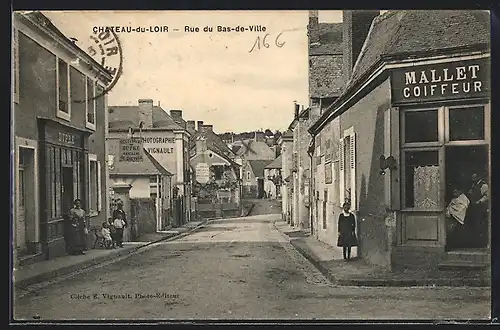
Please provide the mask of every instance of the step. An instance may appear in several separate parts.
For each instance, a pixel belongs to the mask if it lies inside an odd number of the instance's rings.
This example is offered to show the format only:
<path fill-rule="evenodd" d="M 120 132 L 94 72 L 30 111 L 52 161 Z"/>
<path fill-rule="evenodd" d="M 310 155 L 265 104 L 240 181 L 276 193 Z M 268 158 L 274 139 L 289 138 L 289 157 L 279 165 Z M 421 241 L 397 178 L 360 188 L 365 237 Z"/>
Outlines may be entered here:
<path fill-rule="evenodd" d="M 460 251 L 450 251 L 446 253 L 445 261 L 464 261 L 473 262 L 486 263 L 490 263 L 491 260 L 491 256 L 489 252 L 485 250 L 464 250 Z"/>
<path fill-rule="evenodd" d="M 441 270 L 484 270 L 491 266 L 490 265 L 490 264 L 486 262 L 478 262 L 459 260 L 448 260 L 442 262 L 438 264 L 438 269 Z"/>

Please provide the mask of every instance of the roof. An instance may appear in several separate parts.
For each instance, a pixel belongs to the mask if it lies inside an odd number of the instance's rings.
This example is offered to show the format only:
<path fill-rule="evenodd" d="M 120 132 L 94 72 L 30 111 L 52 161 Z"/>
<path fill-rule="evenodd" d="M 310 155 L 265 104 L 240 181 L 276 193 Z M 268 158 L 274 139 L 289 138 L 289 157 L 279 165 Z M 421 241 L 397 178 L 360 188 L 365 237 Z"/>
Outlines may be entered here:
<path fill-rule="evenodd" d="M 335 54 L 338 55 L 342 55 L 342 23 L 319 23 L 319 36 L 320 46 L 310 46 L 309 55 L 331 55 Z"/>
<path fill-rule="evenodd" d="M 135 106 L 109 106 L 108 113 L 109 111 L 109 129 L 127 129 L 130 127 L 139 127 L 139 106 Z M 177 123 L 174 120 L 166 111 L 159 106 L 153 106 L 152 114 L 153 128 L 160 128 L 172 130 L 180 130 L 185 129 Z"/>
<path fill-rule="evenodd" d="M 282 155 L 279 155 L 278 157 L 266 166 L 264 167 L 267 169 L 281 169 L 282 167 Z"/>
<path fill-rule="evenodd" d="M 275 157 L 275 151 L 268 146 L 265 142 L 250 140 L 244 140 L 242 146 L 237 150 L 237 155 L 244 157 L 250 160 L 265 160 L 272 161 Z"/>
<path fill-rule="evenodd" d="M 291 130 L 289 129 L 288 128 L 282 136 L 282 138 L 293 138 L 293 134 Z"/>
<path fill-rule="evenodd" d="M 251 168 L 252 168 L 253 172 L 256 177 L 263 177 L 264 175 L 264 170 L 267 164 L 268 165 L 271 161 L 269 160 L 249 160 L 248 163 Z"/>
<path fill-rule="evenodd" d="M 126 162 L 120 162 L 117 154 L 116 156 L 114 166 L 110 170 L 111 175 L 125 174 L 148 175 L 156 175 L 161 174 L 169 176 L 174 175 L 168 171 L 158 162 L 154 158 L 151 154 L 144 149 L 144 155 L 147 157 L 143 157 L 143 162 L 136 162 L 132 163 Z"/>
<path fill-rule="evenodd" d="M 190 149 L 196 148 L 196 140 L 201 137 L 206 138 L 207 148 L 219 154 L 231 162 L 230 156 L 235 155 L 233 151 L 228 147 L 226 143 L 223 142 L 219 135 L 214 132 L 210 130 L 204 131 L 197 131 L 192 137 L 190 141 Z"/>
<path fill-rule="evenodd" d="M 363 77 L 382 57 L 391 56 L 428 53 L 480 44 L 490 44 L 490 16 L 487 11 L 473 10 L 393 10 L 385 13 L 375 18 L 362 50 L 353 71 L 350 86 Z"/>

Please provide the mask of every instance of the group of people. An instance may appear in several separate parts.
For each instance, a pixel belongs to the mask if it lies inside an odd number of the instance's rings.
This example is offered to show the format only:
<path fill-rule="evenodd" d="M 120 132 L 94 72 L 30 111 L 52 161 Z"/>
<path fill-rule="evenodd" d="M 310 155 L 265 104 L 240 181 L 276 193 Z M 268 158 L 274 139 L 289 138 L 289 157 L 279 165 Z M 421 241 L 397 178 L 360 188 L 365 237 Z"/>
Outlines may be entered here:
<path fill-rule="evenodd" d="M 68 214 L 65 235 L 66 246 L 68 254 L 73 255 L 84 255 L 87 248 L 87 237 L 88 231 L 86 222 L 87 214 L 81 205 L 81 199 L 75 199 L 73 205 Z M 114 210 L 112 218 L 108 219 L 108 223 L 103 223 L 101 233 L 104 239 L 106 248 L 123 247 L 123 230 L 127 227 L 126 214 L 123 208 L 123 202 L 118 202 L 116 211 Z"/>
<path fill-rule="evenodd" d="M 487 184 L 478 174 L 472 174 L 472 183 L 467 193 L 460 187 L 453 188 L 453 197 L 448 205 L 446 209 L 447 233 L 447 241 L 448 248 L 460 247 L 464 248 L 469 247 L 486 247 L 488 239 L 488 213 L 489 189 Z"/>

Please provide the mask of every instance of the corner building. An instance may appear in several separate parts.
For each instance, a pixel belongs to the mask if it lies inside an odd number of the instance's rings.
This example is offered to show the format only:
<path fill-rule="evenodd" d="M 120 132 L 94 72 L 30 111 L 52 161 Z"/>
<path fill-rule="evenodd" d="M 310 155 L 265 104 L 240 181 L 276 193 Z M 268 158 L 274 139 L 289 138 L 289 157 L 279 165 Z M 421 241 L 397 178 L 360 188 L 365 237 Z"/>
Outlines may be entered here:
<path fill-rule="evenodd" d="M 331 163 L 318 162 L 314 165 L 324 169 L 317 171 L 333 184 L 331 188 L 321 192 L 315 185 L 316 194 L 325 194 L 339 208 L 344 201 L 349 201 L 356 216 L 359 241 L 358 254 L 369 263 L 386 268 L 401 267 L 436 267 L 449 258 L 451 253 L 466 254 L 472 251 L 488 260 L 490 236 L 489 201 L 482 215 L 469 212 L 465 220 L 468 242 L 459 239 L 452 248 L 446 224 L 446 208 L 456 187 L 467 193 L 472 184 L 471 177 L 476 172 L 490 188 L 490 50 L 489 13 L 484 11 L 389 11 L 374 19 L 344 92 L 322 115 L 309 130 L 315 137 L 315 148 L 329 150 L 333 155 Z M 335 227 L 338 211 L 332 216 L 323 215 L 325 225 Z M 325 179 L 316 177 L 317 182 Z"/>

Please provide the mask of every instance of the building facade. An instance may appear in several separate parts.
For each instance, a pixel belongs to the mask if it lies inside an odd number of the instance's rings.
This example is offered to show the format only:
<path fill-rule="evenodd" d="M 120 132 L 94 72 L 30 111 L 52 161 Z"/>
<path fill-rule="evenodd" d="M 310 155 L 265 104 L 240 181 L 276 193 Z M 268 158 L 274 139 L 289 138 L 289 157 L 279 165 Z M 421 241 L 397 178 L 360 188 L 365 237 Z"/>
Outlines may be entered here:
<path fill-rule="evenodd" d="M 316 140 L 317 156 L 326 157 L 321 149 L 331 149 L 332 162 L 317 161 L 318 172 L 315 189 L 317 194 L 322 192 L 334 204 L 333 213 L 345 202 L 349 202 L 356 217 L 359 241 L 359 255 L 368 262 L 385 268 L 402 267 L 438 267 L 451 256 L 450 252 L 458 247 L 450 245 L 451 232 L 447 230 L 447 206 L 457 188 L 465 193 L 473 206 L 468 208 L 463 229 L 467 234 L 457 241 L 459 251 L 475 248 L 487 255 L 489 244 L 489 208 L 487 190 L 489 183 L 490 132 L 489 43 L 489 16 L 487 12 L 457 11 L 390 11 L 375 18 L 353 69 L 351 77 L 345 91 L 310 129 Z M 336 231 L 335 217 L 329 222 L 327 217 L 322 217 L 326 227 Z M 483 180 L 480 191 L 472 182 L 473 173 Z M 388 33 L 400 29 L 404 34 Z M 317 184 L 325 178 L 324 186 Z"/>
<path fill-rule="evenodd" d="M 293 188 L 293 184 L 291 180 L 292 174 L 292 159 L 293 139 L 293 135 L 288 129 L 278 140 L 278 145 L 280 146 L 282 158 L 282 193 L 281 191 L 282 199 L 282 220 L 290 223 L 292 215 L 292 206 Z"/>
<path fill-rule="evenodd" d="M 282 194 L 281 188 L 283 180 L 282 175 L 282 156 L 280 155 L 273 161 L 265 167 L 264 172 L 264 189 L 268 198 L 271 199 L 279 199 L 282 197 L 281 192 Z"/>
<path fill-rule="evenodd" d="M 108 216 L 107 175 L 105 139 L 107 127 L 107 98 L 104 92 L 106 85 L 113 79 L 105 69 L 60 32 L 44 15 L 38 12 L 14 13 L 13 53 L 14 63 L 13 95 L 14 143 L 14 219 L 16 255 L 19 262 L 27 262 L 65 255 L 65 220 L 76 198 L 82 199 L 82 207 L 89 213 L 89 227 L 106 221 Z"/>
<path fill-rule="evenodd" d="M 177 226 L 189 221 L 191 217 L 191 186 L 189 176 L 189 142 L 190 136 L 185 123 L 182 119 L 182 110 L 171 110 L 170 115 L 159 106 L 154 106 L 152 99 L 140 99 L 137 106 L 113 106 L 109 108 L 109 136 L 107 141 L 110 155 L 118 168 L 122 167 L 121 163 L 129 163 L 128 167 L 132 167 L 138 163 L 121 158 L 120 153 L 122 142 L 132 137 L 141 140 L 143 151 L 148 153 L 167 171 L 172 174 L 172 191 L 170 195 L 172 199 L 173 215 L 173 225 Z M 131 198 L 135 193 L 136 186 L 140 185 L 138 181 L 134 181 L 124 173 L 117 173 L 110 177 L 110 186 L 123 184 L 124 180 L 132 185 L 131 190 Z"/>

